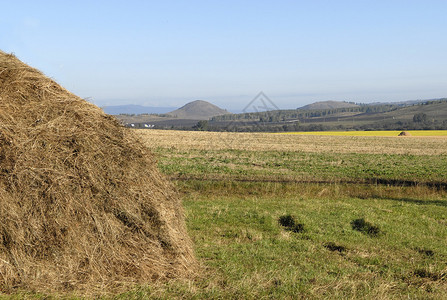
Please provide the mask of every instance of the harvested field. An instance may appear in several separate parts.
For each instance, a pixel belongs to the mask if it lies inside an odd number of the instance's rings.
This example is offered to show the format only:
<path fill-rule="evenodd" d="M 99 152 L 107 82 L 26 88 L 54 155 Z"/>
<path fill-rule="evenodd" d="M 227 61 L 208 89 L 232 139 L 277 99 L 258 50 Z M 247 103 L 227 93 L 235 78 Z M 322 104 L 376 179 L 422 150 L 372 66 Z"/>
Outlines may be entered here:
<path fill-rule="evenodd" d="M 398 132 L 392 137 L 364 136 L 321 136 L 294 134 L 248 133 L 210 132 L 158 130 L 136 130 L 137 134 L 141 137 L 148 147 L 153 148 L 162 147 L 183 150 L 193 149 L 202 150 L 230 150 L 267 151 L 284 151 L 318 153 L 351 153 L 374 154 L 401 154 L 424 155 L 447 155 L 447 138 L 441 137 L 413 137 L 409 139 L 397 138 Z"/>
<path fill-rule="evenodd" d="M 13 56 L 0 51 L 0 291 L 10 293 L 18 290 L 89 294 L 106 293 L 162 279 L 185 276 L 193 272 L 195 264 L 191 243 L 186 231 L 181 203 L 172 185 L 158 170 L 152 154 L 135 137 L 134 133 L 124 128 L 113 118 L 105 114 L 97 107 L 72 94 L 36 70 L 26 65 Z"/>
<path fill-rule="evenodd" d="M 163 172 L 175 179 L 188 180 L 226 180 L 276 182 L 352 183 L 365 184 L 417 185 L 419 184 L 442 187 L 447 186 L 447 164 L 446 153 L 447 139 L 426 137 L 405 139 L 398 137 L 366 137 L 310 136 L 267 134 L 197 132 L 138 130 L 138 133 L 146 143 L 159 156 L 159 165 Z"/>

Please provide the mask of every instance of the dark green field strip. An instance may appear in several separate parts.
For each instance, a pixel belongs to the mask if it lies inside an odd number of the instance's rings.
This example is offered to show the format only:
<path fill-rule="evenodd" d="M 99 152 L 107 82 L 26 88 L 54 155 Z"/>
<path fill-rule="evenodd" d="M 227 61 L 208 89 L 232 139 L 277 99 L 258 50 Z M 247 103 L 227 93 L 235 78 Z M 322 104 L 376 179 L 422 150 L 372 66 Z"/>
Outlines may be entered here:
<path fill-rule="evenodd" d="M 368 180 L 345 180 L 341 179 L 335 180 L 323 180 L 309 179 L 287 178 L 261 177 L 252 178 L 236 177 L 229 178 L 222 176 L 190 175 L 183 174 L 181 175 L 171 175 L 169 178 L 174 181 L 199 181 L 222 182 L 224 183 L 229 182 L 242 182 L 265 183 L 282 183 L 286 184 L 288 183 L 319 184 L 337 184 L 360 185 L 368 186 L 373 185 L 399 186 L 402 187 L 415 187 L 419 186 L 424 187 L 434 188 L 438 190 L 447 190 L 447 182 L 439 182 L 431 181 L 427 182 L 410 180 L 400 180 L 372 178 Z"/>
<path fill-rule="evenodd" d="M 317 153 L 295 152 L 228 150 L 190 150 L 186 151 L 161 148 L 156 151 L 159 157 L 159 166 L 165 174 L 179 178 L 190 178 L 247 180 L 272 181 L 345 182 L 374 183 L 412 185 L 419 183 L 443 187 L 447 182 L 447 155 L 433 156 L 386 154 Z"/>
<path fill-rule="evenodd" d="M 191 180 L 176 180 L 175 182 L 178 190 L 187 197 L 192 194 L 209 195 L 207 196 L 228 195 L 274 197 L 280 196 L 289 197 L 298 195 L 303 198 L 315 198 L 324 197 L 336 199 L 341 198 L 378 199 L 400 199 L 405 198 L 407 202 L 418 204 L 435 204 L 439 206 L 447 207 L 447 190 L 443 189 L 442 190 L 422 185 L 414 186 L 402 186 L 347 183 L 295 182 L 277 182 L 271 181 L 267 182 L 253 181 L 217 180 L 189 179 Z"/>

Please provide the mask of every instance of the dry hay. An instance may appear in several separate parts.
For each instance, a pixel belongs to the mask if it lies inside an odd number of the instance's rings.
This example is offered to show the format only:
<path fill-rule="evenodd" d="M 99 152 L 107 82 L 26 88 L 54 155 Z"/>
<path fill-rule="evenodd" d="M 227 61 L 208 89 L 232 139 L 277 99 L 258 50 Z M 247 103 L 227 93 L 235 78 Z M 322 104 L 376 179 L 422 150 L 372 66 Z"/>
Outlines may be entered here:
<path fill-rule="evenodd" d="M 406 131 L 402 131 L 401 134 L 400 132 L 398 136 L 411 136 L 411 134 L 410 133 Z"/>
<path fill-rule="evenodd" d="M 0 286 L 0 292 L 12 292 L 16 289 L 47 291 L 89 291 L 101 289 L 110 290 L 129 285 L 190 274 L 195 264 L 191 243 L 187 235 L 180 201 L 172 186 L 159 172 L 153 157 L 131 132 L 122 127 L 114 118 L 105 114 L 97 107 L 72 94 L 38 71 L 26 65 L 13 56 L 0 51 Z"/>

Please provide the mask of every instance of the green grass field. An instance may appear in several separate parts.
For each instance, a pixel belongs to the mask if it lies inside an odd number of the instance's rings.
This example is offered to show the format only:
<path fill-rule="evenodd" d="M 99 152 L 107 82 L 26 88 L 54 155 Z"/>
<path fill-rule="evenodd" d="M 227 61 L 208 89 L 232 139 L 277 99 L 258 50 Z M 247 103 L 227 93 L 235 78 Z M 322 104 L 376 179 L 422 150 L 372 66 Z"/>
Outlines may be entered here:
<path fill-rule="evenodd" d="M 433 183 L 442 182 L 447 184 L 447 155 L 435 156 L 387 154 L 327 153 L 284 151 L 256 151 L 227 149 L 229 150 L 213 150 L 193 149 L 189 150 L 158 148 L 156 150 L 159 157 L 159 166 L 164 173 L 175 179 L 227 180 L 252 181 L 295 182 L 326 182 L 330 183 L 349 182 L 367 183 L 377 181 L 413 181 L 417 183 Z"/>
<path fill-rule="evenodd" d="M 447 150 L 445 138 L 433 137 L 389 137 L 309 136 L 270 134 L 242 134 L 159 131 L 143 130 L 138 133 L 157 156 L 160 169 L 175 182 L 184 204 L 188 229 L 201 269 L 194 278 L 178 279 L 137 287 L 122 294 L 102 296 L 115 299 L 355 299 L 447 299 Z M 12 298 L 60 298 L 54 295 L 31 294 L 16 294 Z"/>
<path fill-rule="evenodd" d="M 189 232 L 195 244 L 196 254 L 201 262 L 204 273 L 192 281 L 178 281 L 147 287 L 121 295 L 121 298 L 143 296 L 167 299 L 172 298 L 253 299 L 257 298 L 278 299 L 337 298 L 352 299 L 367 298 L 400 298 L 439 299 L 447 297 L 445 260 L 447 256 L 445 241 L 447 232 L 446 197 L 432 190 L 396 187 L 353 187 L 342 185 L 212 182 L 201 181 L 179 182 L 179 187 L 183 194 Z M 379 234 L 374 236 L 352 229 L 351 221 L 362 218 L 379 228 Z M 294 232 L 279 224 L 278 218 L 291 214 L 304 227 L 302 232 Z M 417 196 L 407 197 L 415 192 Z"/>

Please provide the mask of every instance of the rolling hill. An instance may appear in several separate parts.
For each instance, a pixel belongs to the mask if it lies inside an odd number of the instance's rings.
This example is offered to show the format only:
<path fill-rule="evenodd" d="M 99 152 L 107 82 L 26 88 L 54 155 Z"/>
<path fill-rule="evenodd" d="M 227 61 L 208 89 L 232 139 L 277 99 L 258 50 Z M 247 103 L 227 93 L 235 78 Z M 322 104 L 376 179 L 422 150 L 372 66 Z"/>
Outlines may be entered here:
<path fill-rule="evenodd" d="M 178 119 L 186 119 L 203 120 L 207 120 L 215 116 L 221 115 L 230 114 L 228 111 L 220 108 L 215 105 L 203 100 L 197 100 L 191 102 L 176 110 L 170 112 L 167 114 Z"/>
<path fill-rule="evenodd" d="M 334 109 L 343 108 L 358 107 L 358 105 L 353 103 L 342 101 L 319 101 L 321 102 L 317 102 L 310 104 L 306 105 L 298 109 L 305 110 L 321 110 Z"/>

